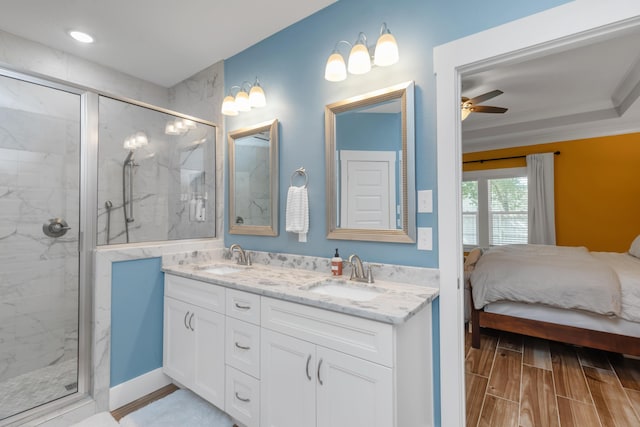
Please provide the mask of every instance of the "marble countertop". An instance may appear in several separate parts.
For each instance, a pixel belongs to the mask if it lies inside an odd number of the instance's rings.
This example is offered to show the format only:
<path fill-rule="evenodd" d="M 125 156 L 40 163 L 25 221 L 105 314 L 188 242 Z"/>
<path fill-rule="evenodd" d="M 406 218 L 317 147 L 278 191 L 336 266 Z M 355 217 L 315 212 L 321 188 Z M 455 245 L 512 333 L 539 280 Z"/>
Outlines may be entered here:
<path fill-rule="evenodd" d="M 434 300 L 438 295 L 439 289 L 431 287 L 376 279 L 374 283 L 370 284 L 349 280 L 348 276 L 333 276 L 329 274 L 303 269 L 279 267 L 257 264 L 247 267 L 241 266 L 229 261 L 217 261 L 206 263 L 187 263 L 164 266 L 163 272 L 261 295 L 325 309 L 392 324 L 401 324 Z M 370 295 L 371 290 L 380 294 L 368 300 L 358 300 L 345 297 L 339 297 L 313 292 L 311 291 L 327 279 L 338 279 L 337 285 L 349 288 L 357 294 L 361 291 Z M 215 268 L 216 273 L 205 271 L 211 267 Z"/>

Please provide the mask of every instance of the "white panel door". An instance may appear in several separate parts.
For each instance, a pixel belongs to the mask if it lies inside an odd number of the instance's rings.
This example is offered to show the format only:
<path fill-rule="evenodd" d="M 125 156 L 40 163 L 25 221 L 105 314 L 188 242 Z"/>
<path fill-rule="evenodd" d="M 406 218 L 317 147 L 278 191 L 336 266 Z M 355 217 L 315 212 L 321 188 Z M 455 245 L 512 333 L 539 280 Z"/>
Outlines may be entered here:
<path fill-rule="evenodd" d="M 341 172 L 341 220 L 340 227 L 364 229 L 396 229 L 395 219 L 396 191 L 395 166 L 396 152 L 373 152 L 344 150 L 340 152 Z"/>
<path fill-rule="evenodd" d="M 316 350 L 316 356 L 318 360 L 317 377 L 317 427 L 394 427 L 393 402 L 392 369 L 329 349 L 319 346 Z"/>
<path fill-rule="evenodd" d="M 190 316 L 195 315 L 191 305 L 175 299 L 165 297 L 164 302 L 165 306 L 164 311 L 164 337 L 163 360 L 163 369 L 164 373 L 177 381 L 186 385 L 192 382 L 194 375 L 194 363 L 193 365 L 195 347 L 193 331 L 189 328 L 189 320 Z"/>
<path fill-rule="evenodd" d="M 316 423 L 315 392 L 316 382 L 315 345 L 307 342 L 268 330 L 262 328 L 261 343 L 261 427 L 315 427 Z"/>
<path fill-rule="evenodd" d="M 198 308 L 195 316 L 188 324 L 194 337 L 195 345 L 192 362 L 195 366 L 195 374 L 191 388 L 195 392 L 219 408 L 224 410 L 225 362 L 225 315 L 208 310 Z"/>

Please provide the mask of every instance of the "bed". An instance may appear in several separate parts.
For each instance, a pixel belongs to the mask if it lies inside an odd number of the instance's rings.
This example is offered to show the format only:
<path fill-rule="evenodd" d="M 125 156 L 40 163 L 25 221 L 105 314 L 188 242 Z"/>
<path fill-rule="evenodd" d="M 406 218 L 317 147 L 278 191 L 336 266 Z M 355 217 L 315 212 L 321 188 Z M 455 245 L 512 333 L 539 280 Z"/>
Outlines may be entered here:
<path fill-rule="evenodd" d="M 477 248 L 470 252 L 465 263 L 465 277 L 468 287 L 467 301 L 472 330 L 472 346 L 478 348 L 480 344 L 480 328 L 489 328 L 636 356 L 640 356 L 640 236 L 637 236 L 628 253 L 590 252 L 585 248 L 538 245 L 506 245 L 483 250 Z"/>

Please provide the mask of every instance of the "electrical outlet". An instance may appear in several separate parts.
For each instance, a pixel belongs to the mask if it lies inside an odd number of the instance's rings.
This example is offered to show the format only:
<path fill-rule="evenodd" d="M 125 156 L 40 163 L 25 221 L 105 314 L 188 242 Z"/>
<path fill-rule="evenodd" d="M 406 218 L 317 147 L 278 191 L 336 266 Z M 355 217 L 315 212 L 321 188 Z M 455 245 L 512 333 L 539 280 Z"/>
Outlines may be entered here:
<path fill-rule="evenodd" d="M 432 239 L 432 227 L 418 227 L 417 232 L 417 250 L 432 250 L 433 246 Z"/>
<path fill-rule="evenodd" d="M 433 213 L 433 201 L 432 190 L 419 190 L 418 193 L 418 204 L 417 209 L 418 213 Z"/>

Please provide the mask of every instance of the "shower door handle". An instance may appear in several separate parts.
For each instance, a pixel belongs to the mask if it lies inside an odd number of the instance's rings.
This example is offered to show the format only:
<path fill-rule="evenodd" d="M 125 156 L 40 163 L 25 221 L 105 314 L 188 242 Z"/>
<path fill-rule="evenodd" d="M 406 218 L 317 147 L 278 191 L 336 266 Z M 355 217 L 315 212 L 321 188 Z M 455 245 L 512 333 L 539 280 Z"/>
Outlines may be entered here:
<path fill-rule="evenodd" d="M 65 235 L 67 231 L 71 229 L 68 224 L 64 219 L 58 218 L 52 218 L 43 224 L 43 231 L 45 235 L 56 238 Z"/>

